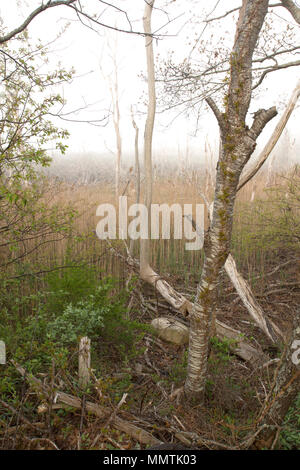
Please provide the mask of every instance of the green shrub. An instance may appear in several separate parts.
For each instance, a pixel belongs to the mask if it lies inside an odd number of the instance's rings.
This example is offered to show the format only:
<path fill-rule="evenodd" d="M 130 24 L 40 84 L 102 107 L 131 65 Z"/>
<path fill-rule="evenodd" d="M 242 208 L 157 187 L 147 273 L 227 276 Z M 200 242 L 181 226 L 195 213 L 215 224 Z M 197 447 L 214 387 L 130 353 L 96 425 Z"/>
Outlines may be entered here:
<path fill-rule="evenodd" d="M 71 265 L 70 268 L 52 272 L 47 275 L 45 279 L 48 290 L 45 297 L 45 310 L 52 314 L 61 314 L 68 304 L 76 305 L 80 301 L 86 298 L 95 291 L 99 283 L 97 276 L 96 268 L 84 264 L 77 266 L 72 266 L 72 264 L 67 258 L 64 263 L 67 265 Z"/>
<path fill-rule="evenodd" d="M 97 281 L 97 273 L 93 267 L 85 266 L 80 266 L 53 273 L 47 276 L 46 289 L 28 296 L 17 296 L 17 285 L 14 298 L 6 298 L 6 304 L 2 306 L 2 321 L 0 325 L 0 338 L 4 340 L 6 344 L 9 358 L 13 358 L 34 373 L 49 369 L 54 358 L 56 362 L 62 362 L 73 356 L 75 365 L 79 337 L 88 336 L 92 339 L 93 358 L 97 361 L 105 356 L 105 360 L 115 354 L 113 360 L 125 360 L 134 358 L 141 352 L 138 346 L 139 341 L 150 327 L 128 318 L 126 308 L 129 292 L 117 288 L 117 280 L 109 278 Z M 20 306 L 26 306 L 27 315 L 19 315 Z"/>
<path fill-rule="evenodd" d="M 56 289 L 50 293 L 52 298 L 44 306 L 44 315 L 51 319 L 47 325 L 47 338 L 62 345 L 76 344 L 80 336 L 89 336 L 93 342 L 100 340 L 102 352 L 105 347 L 111 351 L 111 347 L 123 357 L 129 358 L 137 354 L 136 345 L 140 340 L 149 327 L 138 322 L 126 319 L 126 303 L 129 293 L 124 290 L 118 290 L 116 286 L 117 281 L 109 277 L 96 283 L 93 273 L 85 277 L 92 283 L 88 286 L 89 296 L 82 288 L 79 294 L 77 291 L 75 299 L 73 294 L 78 284 L 78 272 L 70 276 L 60 284 L 59 278 L 51 279 L 51 286 Z M 73 299 L 71 303 L 66 303 L 66 299 Z"/>
<path fill-rule="evenodd" d="M 57 315 L 54 320 L 48 323 L 48 330 L 47 337 L 52 340 L 57 342 L 62 345 L 74 344 L 78 341 L 79 337 L 88 336 L 93 339 L 100 335 L 103 324 L 103 316 L 106 307 L 95 303 L 95 295 L 90 295 L 88 299 L 80 301 L 75 305 L 71 304 L 67 305 L 60 315 Z"/>
<path fill-rule="evenodd" d="M 231 340 L 226 338 L 220 339 L 216 337 L 212 337 L 210 340 L 211 344 L 214 349 L 219 360 L 223 362 L 227 362 L 230 360 L 231 356 L 230 348 L 235 345 L 236 345 L 236 340 Z"/>

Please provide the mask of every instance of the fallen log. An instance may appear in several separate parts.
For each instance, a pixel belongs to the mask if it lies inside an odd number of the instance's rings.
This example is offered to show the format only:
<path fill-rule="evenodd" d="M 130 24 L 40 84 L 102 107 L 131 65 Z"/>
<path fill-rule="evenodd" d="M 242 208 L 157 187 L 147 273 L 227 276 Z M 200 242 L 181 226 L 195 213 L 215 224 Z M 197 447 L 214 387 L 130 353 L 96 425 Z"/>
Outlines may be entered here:
<path fill-rule="evenodd" d="M 269 319 L 265 315 L 262 309 L 256 300 L 254 296 L 248 283 L 237 270 L 235 260 L 230 253 L 224 265 L 225 270 L 229 277 L 244 305 L 253 319 L 256 323 L 266 335 L 274 344 L 278 343 L 280 339 L 283 339 L 283 334 L 279 328 Z"/>
<path fill-rule="evenodd" d="M 228 340 L 232 340 L 232 344 L 229 342 L 229 347 L 230 351 L 240 357 L 244 360 L 253 364 L 257 364 L 259 363 L 268 361 L 269 357 L 261 350 L 255 348 L 243 339 L 243 334 L 239 331 L 233 329 L 227 325 L 217 320 L 216 323 L 216 334 L 219 339 L 227 338 Z"/>
<path fill-rule="evenodd" d="M 157 445 L 163 442 L 153 436 L 147 431 L 135 425 L 116 416 L 112 416 L 111 425 L 115 428 L 127 434 L 134 439 L 145 445 Z M 45 385 L 38 379 L 32 375 L 27 374 L 24 368 L 12 360 L 11 361 L 18 371 L 35 390 L 38 394 L 42 395 L 43 399 L 49 400 L 51 396 L 49 387 Z M 82 399 L 61 391 L 56 391 L 54 398 L 54 402 L 57 407 L 61 402 L 62 406 L 66 405 L 76 409 L 81 409 L 82 405 Z M 107 418 L 111 415 L 112 409 L 87 401 L 85 403 L 85 409 L 91 413 L 102 419 Z"/>
<path fill-rule="evenodd" d="M 266 362 L 270 359 L 263 351 L 254 347 L 246 341 L 243 335 L 240 331 L 236 330 L 217 320 L 216 323 L 216 334 L 219 339 L 223 339 L 226 338 L 229 342 L 228 346 L 230 351 L 244 360 L 253 364 Z M 156 330 L 159 337 L 164 340 L 178 345 L 183 344 L 188 344 L 189 340 L 189 328 L 185 325 L 175 318 L 167 317 L 159 317 L 152 321 L 151 325 Z"/>

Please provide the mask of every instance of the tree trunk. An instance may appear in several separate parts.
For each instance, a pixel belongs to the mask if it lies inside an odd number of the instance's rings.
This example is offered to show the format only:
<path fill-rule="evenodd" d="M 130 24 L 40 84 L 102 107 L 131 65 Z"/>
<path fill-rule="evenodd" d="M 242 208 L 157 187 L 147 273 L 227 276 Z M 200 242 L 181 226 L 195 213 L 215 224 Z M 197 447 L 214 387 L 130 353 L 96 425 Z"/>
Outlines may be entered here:
<path fill-rule="evenodd" d="M 82 337 L 80 340 L 79 347 L 78 370 L 79 385 L 83 389 L 87 387 L 90 381 L 91 356 L 91 340 L 87 337 Z"/>
<path fill-rule="evenodd" d="M 204 244 L 205 258 L 202 275 L 198 287 L 193 311 L 191 315 L 190 326 L 189 355 L 187 377 L 185 384 L 185 393 L 201 402 L 203 401 L 207 371 L 207 364 L 211 331 L 216 301 L 216 289 L 219 279 L 220 272 L 226 261 L 230 247 L 233 217 L 233 211 L 240 175 L 255 148 L 257 138 L 269 120 L 277 114 L 276 109 L 261 110 L 256 113 L 251 129 L 246 126 L 245 121 L 251 100 L 252 78 L 252 57 L 268 7 L 268 0 L 244 0 L 239 16 L 236 35 L 230 62 L 230 77 L 228 93 L 225 97 L 225 113 L 221 113 L 212 99 L 207 97 L 207 102 L 213 111 L 219 123 L 222 145 L 217 169 L 214 205 L 212 223 Z"/>
<path fill-rule="evenodd" d="M 148 238 L 140 240 L 140 274 L 142 279 L 149 282 L 153 272 L 150 266 L 150 237 L 152 192 L 152 140 L 156 106 L 155 77 L 153 46 L 153 39 L 151 36 L 151 18 L 154 2 L 154 0 L 145 3 L 144 17 L 143 20 L 145 36 L 145 41 L 147 64 L 148 92 L 148 107 L 147 118 L 145 126 L 144 141 L 144 162 L 145 180 L 144 203 L 148 211 Z"/>
<path fill-rule="evenodd" d="M 141 185 L 140 176 L 140 172 L 139 151 L 139 129 L 135 121 L 133 112 L 133 108 L 131 106 L 132 124 L 135 131 L 135 184 L 136 200 L 136 204 L 139 204 L 140 200 L 140 183 Z M 133 254 L 134 245 L 134 241 L 132 238 L 130 241 L 130 246 L 129 250 L 131 257 Z"/>
<path fill-rule="evenodd" d="M 118 204 L 118 200 L 120 193 L 120 171 L 121 167 L 122 147 L 122 142 L 120 130 L 120 116 L 119 101 L 118 78 L 117 64 L 114 57 L 115 76 L 114 81 L 114 91 L 111 90 L 112 97 L 113 103 L 113 120 L 116 138 L 116 144 L 117 150 L 115 172 L 115 186 L 116 204 Z"/>

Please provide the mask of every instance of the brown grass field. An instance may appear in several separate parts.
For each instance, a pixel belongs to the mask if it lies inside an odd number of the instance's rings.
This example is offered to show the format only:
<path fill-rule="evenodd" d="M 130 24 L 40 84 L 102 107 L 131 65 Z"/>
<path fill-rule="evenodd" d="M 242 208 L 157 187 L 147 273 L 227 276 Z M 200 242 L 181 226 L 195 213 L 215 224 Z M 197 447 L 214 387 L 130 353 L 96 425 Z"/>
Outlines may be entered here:
<path fill-rule="evenodd" d="M 93 350 L 92 362 L 97 379 L 85 395 L 85 399 L 110 407 L 113 414 L 124 392 L 129 395 L 119 415 L 154 434 L 160 440 L 177 442 L 176 432 L 195 432 L 202 440 L 196 447 L 204 449 L 237 449 L 254 426 L 255 418 L 271 386 L 275 366 L 256 368 L 229 354 L 225 346 L 217 342 L 213 346 L 209 362 L 206 406 L 199 407 L 170 400 L 170 396 L 184 381 L 187 356 L 187 346 L 178 347 L 158 341 L 150 343 L 147 334 L 139 343 L 143 350 L 132 359 L 120 364 L 111 343 L 108 356 L 99 351 L 99 345 Z M 273 174 L 266 189 L 266 175 L 262 172 L 241 191 L 236 202 L 232 244 L 232 251 L 239 270 L 249 282 L 266 315 L 285 331 L 289 329 L 300 300 L 300 251 L 299 240 L 300 214 L 299 169 L 295 168 L 286 174 Z M 55 183 L 48 201 L 65 207 L 69 205 L 77 211 L 72 236 L 49 242 L 25 258 L 31 274 L 21 274 L 17 288 L 20 296 L 31 296 L 29 301 L 19 306 L 18 319 L 34 316 L 38 305 L 37 294 L 46 289 L 45 273 L 68 264 L 75 266 L 83 263 L 96 269 L 99 280 L 111 276 L 117 280 L 115 295 L 126 286 L 134 274 L 137 280 L 127 305 L 126 319 L 148 324 L 156 316 L 177 314 L 152 289 L 138 280 L 138 273 L 134 273 L 123 257 L 126 252 L 123 242 L 113 241 L 109 244 L 98 239 L 94 232 L 98 220 L 95 214 L 97 206 L 102 203 L 114 203 L 114 189 L 112 184 L 71 185 Z M 3 386 L 5 403 L 10 402 L 15 412 L 6 409 L 0 423 L 0 445 L 4 448 L 32 449 L 36 448 L 51 449 L 54 445 L 61 449 L 142 449 L 146 447 L 104 421 L 81 410 L 52 410 L 42 415 L 37 411 L 40 400 L 31 397 L 23 382 L 17 382 L 14 402 L 8 401 L 12 394 Z M 203 258 L 202 252 L 184 250 L 184 240 L 152 240 L 152 266 L 178 290 L 192 300 L 200 277 Z M 237 329 L 271 359 L 276 359 L 278 352 L 253 322 L 224 272 L 219 286 L 217 316 L 220 320 Z M 203 203 L 202 190 L 210 201 L 214 193 L 208 173 L 204 178 L 193 171 L 191 177 L 154 178 L 153 203 Z M 72 395 L 81 396 L 76 383 L 76 367 L 73 360 L 77 350 L 69 349 L 72 359 L 67 368 L 61 369 L 53 358 L 50 368 L 39 370 L 48 384 L 52 373 Z M 122 184 L 130 203 L 135 202 L 134 184 L 124 178 Z M 289 444 L 293 429 L 276 443 L 279 448 L 295 448 L 295 443 Z M 6 271 L 7 277 L 16 277 L 15 266 Z M 291 418 L 293 426 L 300 417 L 296 409 Z M 31 241 L 19 248 L 26 251 L 33 247 Z M 66 267 L 59 270 L 61 278 L 65 277 Z M 133 254 L 138 257 L 138 243 Z"/>

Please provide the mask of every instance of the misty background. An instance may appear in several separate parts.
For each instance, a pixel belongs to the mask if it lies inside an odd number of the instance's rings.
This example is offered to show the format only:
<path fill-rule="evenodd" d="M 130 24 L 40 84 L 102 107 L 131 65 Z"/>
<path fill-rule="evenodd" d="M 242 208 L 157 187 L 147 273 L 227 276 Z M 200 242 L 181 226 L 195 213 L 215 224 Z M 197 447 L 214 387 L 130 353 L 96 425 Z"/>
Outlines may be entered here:
<path fill-rule="evenodd" d="M 55 145 L 48 152 L 54 158 L 51 167 L 45 170 L 47 174 L 69 182 L 88 184 L 103 180 L 113 183 L 116 154 L 116 139 L 112 117 L 112 101 L 110 89 L 117 64 L 122 150 L 121 179 L 126 180 L 134 163 L 134 131 L 131 121 L 131 106 L 140 132 L 140 163 L 143 164 L 143 134 L 145 122 L 146 68 L 144 36 L 116 32 L 104 28 L 95 30 L 87 23 L 85 27 L 67 7 L 52 8 L 30 24 L 28 30 L 31 37 L 40 39 L 42 43 L 50 43 L 50 53 L 48 57 L 49 70 L 59 63 L 66 69 L 75 68 L 75 76 L 71 84 L 59 87 L 58 92 L 65 98 L 67 105 L 61 110 L 63 119 L 53 118 L 56 124 L 69 130 L 68 149 L 64 156 L 55 150 Z M 218 128 L 215 118 L 204 103 L 199 103 L 199 111 L 197 116 L 191 112 L 189 116 L 180 112 L 177 108 L 166 110 L 158 108 L 155 124 L 153 146 L 154 174 L 158 176 L 193 170 L 200 172 L 207 170 L 213 171 L 218 153 Z M 217 37 L 222 35 L 222 45 L 230 48 L 232 44 L 232 17 L 237 18 L 237 11 L 205 30 L 203 20 L 213 6 L 208 1 L 202 10 L 195 10 L 193 0 L 178 0 L 165 10 L 156 8 L 153 14 L 153 30 L 162 34 L 154 43 L 157 64 L 173 55 L 180 61 L 189 56 L 199 31 L 209 36 L 213 32 L 213 46 Z M 255 154 L 251 160 L 251 164 L 266 142 L 281 115 L 283 109 L 298 79 L 298 75 L 293 68 L 274 72 L 266 77 L 261 88 L 252 103 L 253 111 L 265 106 L 276 105 L 279 112 L 260 137 Z M 300 161 L 299 105 L 288 123 L 266 166 L 276 169 L 286 168 Z M 37 5 L 37 1 L 23 1 L 18 4 L 7 2 L 0 4 L 0 13 L 8 29 L 14 27 Z M 132 0 L 118 2 L 127 12 L 134 31 L 142 31 L 144 1 Z M 103 9 L 101 20 L 116 27 L 128 29 L 128 23 L 123 14 L 110 8 Z M 289 14 L 281 9 L 273 28 L 291 21 Z M 226 1 L 226 8 L 231 9 L 240 5 L 238 0 Z M 220 1 L 213 16 L 224 13 L 224 3 Z M 157 89 L 159 102 L 160 87 L 158 82 Z"/>

